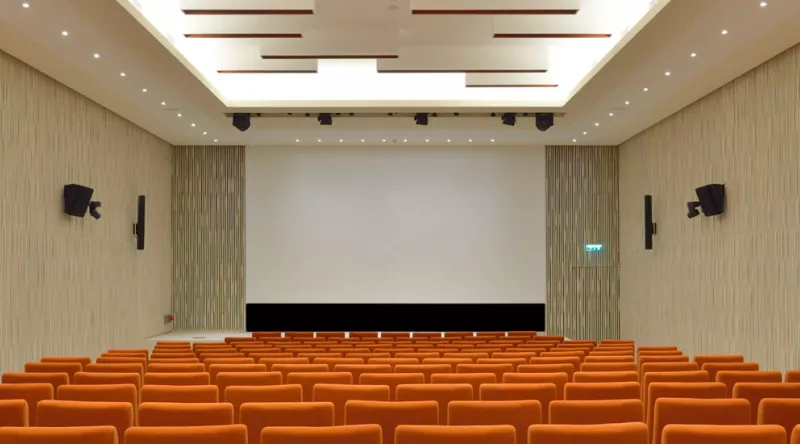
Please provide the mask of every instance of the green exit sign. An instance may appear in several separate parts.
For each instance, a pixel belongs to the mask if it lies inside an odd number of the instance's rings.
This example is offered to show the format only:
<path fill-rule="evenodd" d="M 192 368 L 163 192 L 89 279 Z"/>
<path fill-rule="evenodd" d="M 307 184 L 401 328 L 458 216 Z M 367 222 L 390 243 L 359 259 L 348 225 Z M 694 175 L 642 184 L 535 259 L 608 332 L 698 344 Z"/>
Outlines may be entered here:
<path fill-rule="evenodd" d="M 603 245 L 601 244 L 586 244 L 585 247 L 585 251 L 588 252 L 599 252 L 603 250 Z"/>

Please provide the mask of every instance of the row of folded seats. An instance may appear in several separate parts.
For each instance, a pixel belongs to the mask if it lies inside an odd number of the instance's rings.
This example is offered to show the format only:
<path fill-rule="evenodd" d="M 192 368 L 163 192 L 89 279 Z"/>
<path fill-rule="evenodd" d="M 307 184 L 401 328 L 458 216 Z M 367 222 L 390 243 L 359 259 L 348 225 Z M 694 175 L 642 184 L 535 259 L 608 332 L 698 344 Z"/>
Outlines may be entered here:
<path fill-rule="evenodd" d="M 632 341 L 566 341 L 561 337 L 526 334 L 501 334 L 403 337 L 258 335 L 225 339 L 222 343 L 159 342 L 153 350 L 111 350 L 98 358 L 50 357 L 25 365 L 25 373 L 3 373 L 0 388 L 0 443 L 148 443 L 215 442 L 281 444 L 305 443 L 402 444 L 406 443 L 513 444 L 603 443 L 660 444 L 719 443 L 800 444 L 800 392 L 800 371 L 778 372 L 760 371 L 757 363 L 745 362 L 743 355 L 696 356 L 691 361 L 675 346 L 635 348 Z"/>

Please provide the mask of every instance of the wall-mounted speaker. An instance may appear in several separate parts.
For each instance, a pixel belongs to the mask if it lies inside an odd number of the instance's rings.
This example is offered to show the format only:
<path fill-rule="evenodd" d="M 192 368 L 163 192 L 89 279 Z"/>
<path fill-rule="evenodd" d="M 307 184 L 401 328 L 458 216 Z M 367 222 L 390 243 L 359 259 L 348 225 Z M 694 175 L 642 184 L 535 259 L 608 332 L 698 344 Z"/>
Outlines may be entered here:
<path fill-rule="evenodd" d="M 645 195 L 644 202 L 644 221 L 645 225 L 644 229 L 645 237 L 645 250 L 653 250 L 653 237 L 656 233 L 656 224 L 653 221 L 652 195 Z"/>
<path fill-rule="evenodd" d="M 94 190 L 88 187 L 76 184 L 70 184 L 65 186 L 63 191 L 64 203 L 64 212 L 68 215 L 78 217 L 84 217 L 89 209 Z"/>
<path fill-rule="evenodd" d="M 133 232 L 137 239 L 137 250 L 144 250 L 145 246 L 145 196 L 141 195 L 138 197 L 137 218 L 137 222 L 133 226 Z"/>
<path fill-rule="evenodd" d="M 709 184 L 696 189 L 696 193 L 703 213 L 706 217 L 719 215 L 725 213 L 725 187 L 721 184 Z"/>

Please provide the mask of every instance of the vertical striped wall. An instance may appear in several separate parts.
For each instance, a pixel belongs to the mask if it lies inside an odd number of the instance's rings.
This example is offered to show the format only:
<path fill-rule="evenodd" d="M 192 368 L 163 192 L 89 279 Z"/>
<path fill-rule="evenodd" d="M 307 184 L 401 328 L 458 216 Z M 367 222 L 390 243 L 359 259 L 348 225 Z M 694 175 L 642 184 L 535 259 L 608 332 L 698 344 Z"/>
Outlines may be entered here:
<path fill-rule="evenodd" d="M 800 368 L 800 165 L 800 46 L 794 47 L 624 143 L 620 150 L 620 199 L 622 243 L 621 270 L 622 335 L 646 344 L 677 344 L 686 354 L 743 353 L 747 360 L 759 362 L 763 369 Z M 720 217 L 687 219 L 686 202 L 696 200 L 695 188 L 710 183 L 724 183 L 727 191 L 727 212 Z M 642 195 L 653 194 L 655 222 L 659 225 L 652 252 L 643 250 Z"/>
<path fill-rule="evenodd" d="M 172 243 L 174 252 L 173 305 L 176 330 L 244 330 L 245 291 L 244 266 L 244 200 L 245 148 L 240 146 L 194 146 L 174 148 Z"/>
<path fill-rule="evenodd" d="M 0 50 L 0 371 L 22 371 L 25 361 L 37 361 L 43 356 L 97 356 L 111 348 L 142 347 L 146 338 L 170 330 L 170 325 L 164 323 L 164 315 L 170 311 L 172 262 L 170 193 L 172 146 Z M 93 200 L 102 201 L 101 219 L 70 217 L 64 214 L 63 186 L 73 183 L 94 188 Z M 145 251 L 137 251 L 132 229 L 137 213 L 137 196 L 147 195 L 147 243 Z"/>
<path fill-rule="evenodd" d="M 619 312 L 619 273 L 617 259 L 619 245 L 618 198 L 618 151 L 616 147 L 600 146 L 547 146 L 547 153 L 547 333 L 567 336 L 573 339 L 597 339 L 618 338 L 620 333 Z M 603 244 L 602 252 L 586 253 L 585 244 Z"/>

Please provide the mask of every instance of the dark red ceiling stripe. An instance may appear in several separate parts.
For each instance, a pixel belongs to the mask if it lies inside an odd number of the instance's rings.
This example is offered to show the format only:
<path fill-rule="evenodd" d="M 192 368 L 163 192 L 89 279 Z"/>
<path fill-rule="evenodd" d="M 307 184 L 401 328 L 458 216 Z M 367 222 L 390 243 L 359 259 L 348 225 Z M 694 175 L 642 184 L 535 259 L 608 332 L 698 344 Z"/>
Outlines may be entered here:
<path fill-rule="evenodd" d="M 287 9 L 210 9 L 184 9 L 183 13 L 187 15 L 314 15 L 314 10 L 306 9 L 295 9 L 293 10 Z"/>
<path fill-rule="evenodd" d="M 260 38 L 265 39 L 284 39 L 303 38 L 302 34 L 296 33 L 259 34 L 220 33 L 215 34 L 185 34 L 185 38 L 202 38 L 225 39 L 256 39 Z"/>
<path fill-rule="evenodd" d="M 358 59 L 396 59 L 400 57 L 397 55 L 262 55 L 260 58 L 268 60 L 272 59 L 275 60 L 309 60 L 313 59 L 320 60 L 345 60 L 349 59 L 353 60 Z"/>
<path fill-rule="evenodd" d="M 426 10 L 421 9 L 412 11 L 412 15 L 574 15 L 578 13 L 579 9 L 530 9 L 524 10 L 502 9 L 486 9 L 478 10 L 474 9 L 456 10 Z"/>
<path fill-rule="evenodd" d="M 529 38 L 533 39 L 562 38 L 610 38 L 613 34 L 590 34 L 568 33 L 496 33 L 493 38 Z"/>
<path fill-rule="evenodd" d="M 529 70 L 504 70 L 500 69 L 490 70 L 436 70 L 434 69 L 430 70 L 408 69 L 379 69 L 378 73 L 403 73 L 407 74 L 450 73 L 484 74 L 507 74 L 518 73 L 523 74 L 532 73 L 546 73 L 547 69 Z"/>

